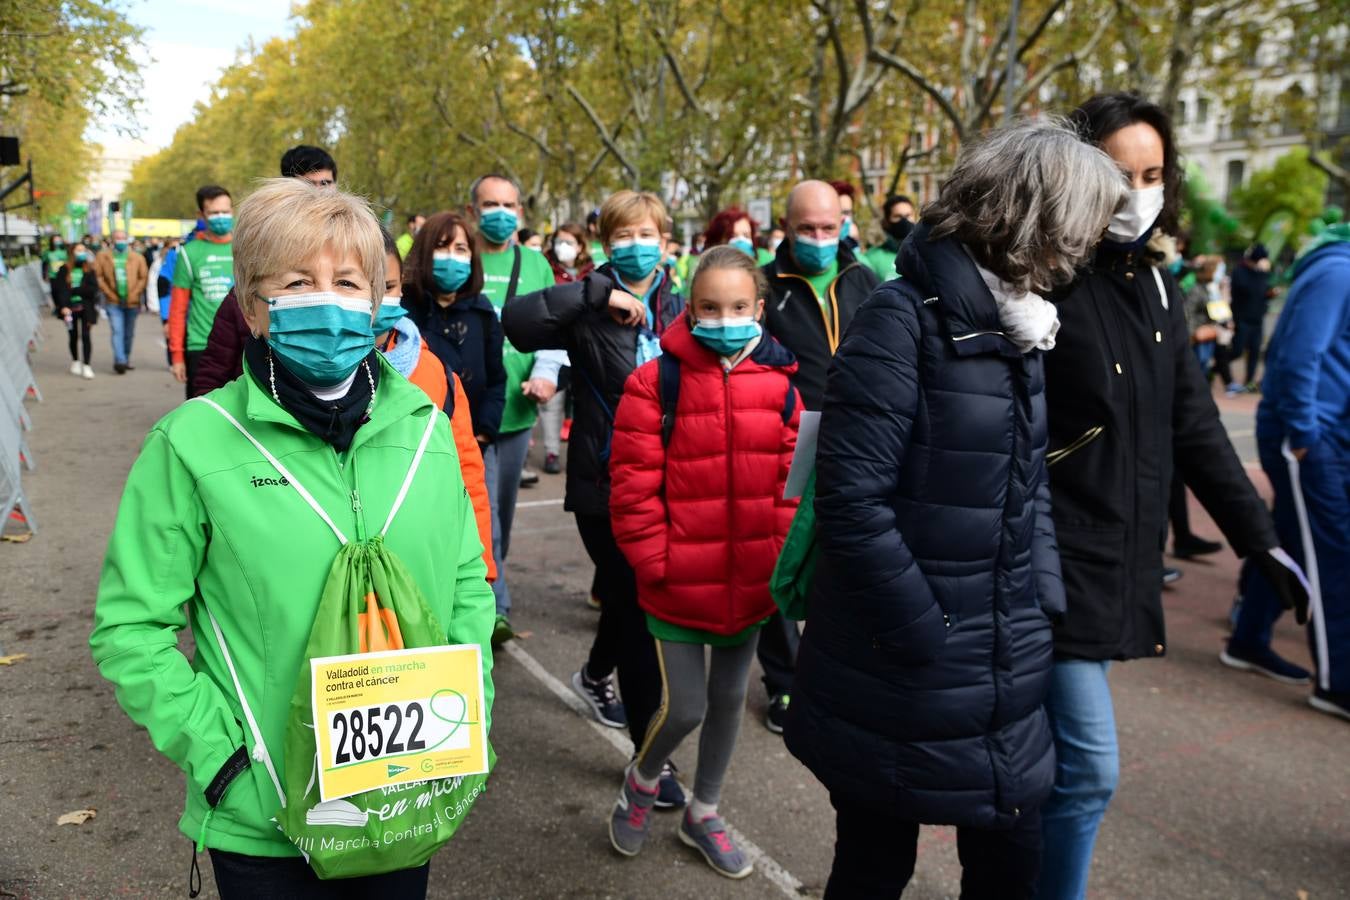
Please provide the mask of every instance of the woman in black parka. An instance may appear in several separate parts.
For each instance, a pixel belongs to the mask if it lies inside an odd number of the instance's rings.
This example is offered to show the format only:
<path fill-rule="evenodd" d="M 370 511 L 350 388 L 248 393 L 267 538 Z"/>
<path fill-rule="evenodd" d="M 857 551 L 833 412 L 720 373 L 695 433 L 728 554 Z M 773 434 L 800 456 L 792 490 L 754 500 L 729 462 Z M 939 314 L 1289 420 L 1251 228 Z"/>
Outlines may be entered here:
<path fill-rule="evenodd" d="M 962 898 L 1029 897 L 1040 862 L 1039 807 L 1054 783 L 1054 754 L 1042 703 L 1052 662 L 1051 619 L 1065 607 L 1044 468 L 1047 437 L 1041 353 L 1055 345 L 1056 309 L 1040 296 L 1073 277 L 1125 195 L 1124 179 L 1108 157 L 1057 122 L 1017 123 L 965 147 L 940 196 L 899 252 L 900 279 L 879 287 L 857 314 L 829 370 L 818 449 L 816 514 L 821 555 L 801 649 L 786 734 L 788 748 L 829 788 L 839 831 L 826 898 L 898 897 L 912 874 L 920 823 L 955 824 L 963 869 Z"/>

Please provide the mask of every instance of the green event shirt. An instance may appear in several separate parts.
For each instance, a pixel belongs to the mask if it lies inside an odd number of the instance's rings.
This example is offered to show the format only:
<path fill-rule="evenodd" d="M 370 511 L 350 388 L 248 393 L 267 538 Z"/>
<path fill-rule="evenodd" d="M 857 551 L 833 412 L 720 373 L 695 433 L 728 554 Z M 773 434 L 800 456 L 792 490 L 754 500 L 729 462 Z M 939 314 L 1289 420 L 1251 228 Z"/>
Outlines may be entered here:
<path fill-rule="evenodd" d="M 405 259 L 411 249 L 414 242 L 414 237 L 410 232 L 406 232 L 396 239 L 395 243 L 401 260 Z"/>
<path fill-rule="evenodd" d="M 43 257 L 46 263 L 48 277 L 53 276 L 68 259 L 66 249 L 54 249 L 46 252 Z"/>
<path fill-rule="evenodd" d="M 592 242 L 589 247 L 589 251 L 593 265 L 597 268 L 605 264 L 608 260 L 607 255 L 604 253 L 603 246 L 600 242 Z"/>
<path fill-rule="evenodd" d="M 871 247 L 862 255 L 862 260 L 883 282 L 891 280 L 899 276 L 895 264 L 898 247 L 890 239 L 882 244 Z"/>
<path fill-rule="evenodd" d="M 723 635 L 701 630 L 689 628 L 664 621 L 650 614 L 646 614 L 648 631 L 655 639 L 676 643 L 684 643 L 701 644 L 713 647 L 727 647 L 738 646 L 744 643 L 767 622 L 767 618 L 731 635 Z"/>
<path fill-rule="evenodd" d="M 70 284 L 72 289 L 77 289 L 82 285 L 84 274 L 84 269 L 79 266 L 72 266 L 70 270 Z M 71 297 L 73 305 L 82 305 L 82 298 L 76 297 Z"/>
<path fill-rule="evenodd" d="M 510 247 L 500 252 L 481 254 L 484 277 L 483 293 L 500 315 L 504 304 L 517 249 L 521 254 L 521 265 L 515 295 L 531 293 L 552 286 L 555 282 L 553 271 L 546 258 L 540 252 L 524 247 Z M 515 349 L 508 340 L 504 340 L 503 360 L 507 376 L 505 405 L 499 433 L 504 435 L 531 428 L 537 417 L 537 404 L 522 394 L 521 385 L 530 378 L 535 358 L 534 353 L 523 353 Z"/>
<path fill-rule="evenodd" d="M 127 253 L 124 251 L 119 253 L 115 252 L 113 256 L 117 288 L 119 299 L 123 300 L 127 299 L 127 275 L 126 271 L 127 257 Z"/>
<path fill-rule="evenodd" d="M 232 241 L 218 243 L 202 238 L 186 242 L 180 249 L 175 267 L 173 286 L 190 289 L 191 295 L 187 315 L 185 351 L 199 351 L 205 349 L 218 307 L 234 285 Z"/>
<path fill-rule="evenodd" d="M 820 273 L 812 275 L 804 274 L 803 276 L 811 286 L 818 302 L 823 307 L 825 306 L 830 286 L 838 275 L 839 270 L 837 258 L 832 260 L 828 267 Z"/>

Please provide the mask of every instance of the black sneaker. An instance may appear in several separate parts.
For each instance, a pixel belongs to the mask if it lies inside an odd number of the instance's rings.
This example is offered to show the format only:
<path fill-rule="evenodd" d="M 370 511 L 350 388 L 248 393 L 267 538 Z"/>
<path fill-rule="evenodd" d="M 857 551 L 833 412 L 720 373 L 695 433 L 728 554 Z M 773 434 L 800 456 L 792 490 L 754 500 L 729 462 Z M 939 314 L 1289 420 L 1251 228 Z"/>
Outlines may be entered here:
<path fill-rule="evenodd" d="M 1163 567 L 1162 582 L 1163 586 L 1171 585 L 1179 581 L 1183 576 L 1181 570 L 1171 567 Z"/>
<path fill-rule="evenodd" d="M 549 453 L 546 457 L 543 467 L 544 473 L 554 475 L 561 473 L 561 469 L 560 460 L 558 454 Z"/>
<path fill-rule="evenodd" d="M 790 703 L 790 693 L 780 693 L 771 698 L 765 717 L 765 724 L 768 730 L 776 734 L 783 734 L 784 726 L 788 708 Z"/>
<path fill-rule="evenodd" d="M 1244 647 L 1230 642 L 1227 647 L 1220 655 L 1220 660 L 1223 664 L 1235 669 L 1259 673 L 1282 683 L 1294 685 L 1309 684 L 1312 675 L 1308 670 L 1285 660 L 1268 647 Z"/>
<path fill-rule="evenodd" d="M 1350 721 L 1350 693 L 1335 693 L 1324 691 L 1320 688 L 1316 688 L 1309 698 L 1309 705 L 1322 712 L 1345 719 Z"/>
<path fill-rule="evenodd" d="M 1173 555 L 1178 558 L 1187 559 L 1199 556 L 1213 554 L 1223 549 L 1223 543 L 1203 539 L 1193 535 L 1185 535 L 1175 537 L 1173 548 Z"/>
<path fill-rule="evenodd" d="M 623 704 L 616 695 L 614 688 L 614 677 L 612 673 L 601 680 L 592 680 L 585 674 L 585 666 L 571 677 L 571 684 L 574 691 L 590 708 L 593 715 L 598 722 L 609 727 L 622 728 L 627 726 L 626 712 Z"/>
<path fill-rule="evenodd" d="M 120 363 L 114 363 L 114 372 L 119 375 L 124 374 L 127 370 L 127 365 Z"/>
<path fill-rule="evenodd" d="M 532 487 L 538 484 L 540 480 L 539 474 L 529 469 L 523 469 L 519 483 L 519 487 Z"/>
<path fill-rule="evenodd" d="M 665 810 L 679 809 L 685 806 L 687 802 L 686 794 L 677 778 L 677 768 L 672 761 L 668 760 L 663 767 L 658 786 L 658 795 L 654 805 L 656 809 Z"/>

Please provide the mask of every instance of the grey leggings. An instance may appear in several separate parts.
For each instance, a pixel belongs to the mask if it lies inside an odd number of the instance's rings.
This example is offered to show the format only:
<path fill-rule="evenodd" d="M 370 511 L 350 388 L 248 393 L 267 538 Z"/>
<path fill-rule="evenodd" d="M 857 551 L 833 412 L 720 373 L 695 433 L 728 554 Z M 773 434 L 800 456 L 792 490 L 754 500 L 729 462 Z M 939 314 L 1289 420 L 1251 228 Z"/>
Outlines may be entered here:
<path fill-rule="evenodd" d="M 638 762 L 638 773 L 647 781 L 657 780 L 663 766 L 684 739 L 702 722 L 693 797 L 712 806 L 718 803 L 721 789 L 737 738 L 744 708 L 750 668 L 758 638 L 757 630 L 745 643 L 737 646 L 708 648 L 704 645 L 657 640 L 657 648 L 663 683 L 663 704 L 649 726 L 643 749 Z M 711 649 L 711 663 L 706 660 L 705 649 Z"/>

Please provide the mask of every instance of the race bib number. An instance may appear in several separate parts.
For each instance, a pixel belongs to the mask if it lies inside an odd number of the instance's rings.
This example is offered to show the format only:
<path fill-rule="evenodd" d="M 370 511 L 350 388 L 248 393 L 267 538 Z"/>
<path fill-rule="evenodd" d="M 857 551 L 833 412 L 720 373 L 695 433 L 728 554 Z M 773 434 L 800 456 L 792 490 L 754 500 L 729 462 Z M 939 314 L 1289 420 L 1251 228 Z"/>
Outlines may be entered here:
<path fill-rule="evenodd" d="M 458 645 L 316 658 L 311 660 L 313 720 L 315 724 L 320 797 L 325 802 L 388 786 L 485 773 L 489 770 L 482 684 L 482 653 L 477 645 Z"/>

